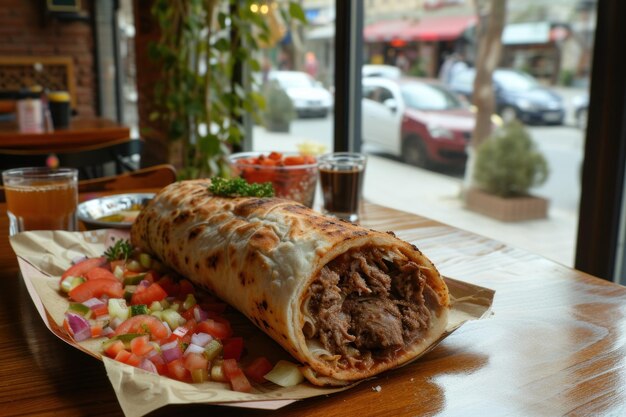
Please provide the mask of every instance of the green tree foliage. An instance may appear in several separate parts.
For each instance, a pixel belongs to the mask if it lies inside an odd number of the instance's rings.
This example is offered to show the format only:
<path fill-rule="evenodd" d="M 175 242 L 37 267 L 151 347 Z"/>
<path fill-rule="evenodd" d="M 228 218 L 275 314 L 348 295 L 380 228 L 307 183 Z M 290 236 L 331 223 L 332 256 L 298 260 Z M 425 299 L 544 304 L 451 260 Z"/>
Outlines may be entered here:
<path fill-rule="evenodd" d="M 150 57 L 161 64 L 162 74 L 161 81 L 154 87 L 159 110 L 151 114 L 151 118 L 161 120 L 167 128 L 167 136 L 170 141 L 182 141 L 183 159 L 179 172 L 182 178 L 210 177 L 215 175 L 227 176 L 229 172 L 227 157 L 233 145 L 240 143 L 245 133 L 242 121 L 246 113 L 259 120 L 259 110 L 264 108 L 265 100 L 254 86 L 254 79 L 250 80 L 253 88 L 246 88 L 244 77 L 238 76 L 246 66 L 251 71 L 261 71 L 261 66 L 256 56 L 262 42 L 267 43 L 271 35 L 269 26 L 263 14 L 251 11 L 252 0 L 155 0 L 151 11 L 161 30 L 161 39 L 149 46 Z M 302 19 L 304 15 L 296 2 L 282 3 L 280 12 L 283 16 Z"/>
<path fill-rule="evenodd" d="M 267 83 L 265 87 L 265 95 L 266 107 L 263 113 L 263 117 L 266 124 L 283 125 L 288 125 L 295 117 L 295 110 L 292 101 L 285 91 L 285 90 L 281 88 L 277 81 L 272 80 Z"/>
<path fill-rule="evenodd" d="M 544 183 L 547 179 L 549 172 L 548 165 L 543 155 L 536 148 L 530 136 L 521 123 L 513 121 L 494 132 L 477 150 L 474 178 L 478 187 L 483 189 L 487 192 L 503 197 L 526 196 L 530 188 Z"/>

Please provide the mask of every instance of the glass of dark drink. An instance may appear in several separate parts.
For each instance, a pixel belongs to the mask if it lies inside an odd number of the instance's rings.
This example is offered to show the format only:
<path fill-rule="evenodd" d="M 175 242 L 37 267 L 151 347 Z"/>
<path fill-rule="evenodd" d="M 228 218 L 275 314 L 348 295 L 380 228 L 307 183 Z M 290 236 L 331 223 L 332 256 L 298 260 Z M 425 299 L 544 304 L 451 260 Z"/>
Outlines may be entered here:
<path fill-rule="evenodd" d="M 358 222 L 360 205 L 366 164 L 366 156 L 360 153 L 341 152 L 323 155 L 318 160 L 318 165 L 323 197 L 323 212 L 351 222 Z"/>

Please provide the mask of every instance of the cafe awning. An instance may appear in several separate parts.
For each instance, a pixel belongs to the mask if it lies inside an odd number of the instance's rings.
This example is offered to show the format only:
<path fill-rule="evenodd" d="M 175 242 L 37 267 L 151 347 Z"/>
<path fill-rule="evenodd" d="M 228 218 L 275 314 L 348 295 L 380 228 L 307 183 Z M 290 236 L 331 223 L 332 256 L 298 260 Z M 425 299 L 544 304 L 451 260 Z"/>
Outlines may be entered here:
<path fill-rule="evenodd" d="M 416 24 L 416 21 L 402 20 L 381 20 L 368 25 L 364 29 L 363 35 L 366 42 L 387 42 L 394 39 L 400 39 L 403 32 L 412 25 Z"/>
<path fill-rule="evenodd" d="M 418 24 L 407 29 L 404 34 L 406 40 L 429 41 L 445 41 L 457 39 L 461 37 L 464 31 L 475 25 L 478 22 L 476 16 L 441 16 L 439 17 L 427 17 L 422 19 Z"/>
<path fill-rule="evenodd" d="M 462 36 L 463 32 L 476 24 L 477 20 L 476 16 L 439 16 L 435 17 L 425 17 L 418 21 L 412 20 L 385 20 L 376 22 L 366 26 L 364 30 L 364 38 L 366 42 L 384 42 L 396 39 L 408 41 L 444 41 L 457 39 Z"/>

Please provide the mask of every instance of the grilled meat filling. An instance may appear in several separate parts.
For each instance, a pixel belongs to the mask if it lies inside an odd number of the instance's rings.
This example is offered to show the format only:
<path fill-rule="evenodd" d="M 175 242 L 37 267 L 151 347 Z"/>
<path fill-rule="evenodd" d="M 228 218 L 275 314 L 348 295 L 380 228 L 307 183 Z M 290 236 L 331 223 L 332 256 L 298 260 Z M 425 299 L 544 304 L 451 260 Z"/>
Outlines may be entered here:
<path fill-rule="evenodd" d="M 417 340 L 429 327 L 431 311 L 437 308 L 437 295 L 426 283 L 418 265 L 399 254 L 388 256 L 382 250 L 372 247 L 366 247 L 353 250 L 338 257 L 322 268 L 318 277 L 309 290 L 308 310 L 315 321 L 314 328 L 304 328 L 306 338 L 319 340 L 324 348 L 333 355 L 340 355 L 339 366 L 355 365 L 359 367 L 369 366 L 374 359 L 383 360 L 394 352 Z"/>

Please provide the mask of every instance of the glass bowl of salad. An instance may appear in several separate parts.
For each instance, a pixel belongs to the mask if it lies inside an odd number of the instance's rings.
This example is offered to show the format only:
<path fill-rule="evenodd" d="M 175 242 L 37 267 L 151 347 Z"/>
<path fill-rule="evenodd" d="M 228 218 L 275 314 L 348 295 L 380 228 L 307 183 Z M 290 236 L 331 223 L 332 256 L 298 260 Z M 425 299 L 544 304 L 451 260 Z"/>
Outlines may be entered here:
<path fill-rule="evenodd" d="M 258 183 L 271 182 L 277 197 L 294 200 L 309 207 L 313 206 L 318 175 L 317 160 L 315 156 L 287 152 L 283 153 L 275 152 L 244 152 L 231 155 L 230 160 L 233 171 L 233 175 L 242 177 L 249 183 Z"/>

